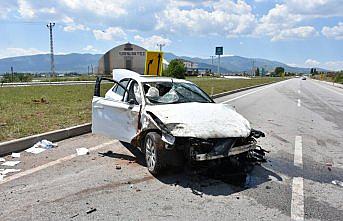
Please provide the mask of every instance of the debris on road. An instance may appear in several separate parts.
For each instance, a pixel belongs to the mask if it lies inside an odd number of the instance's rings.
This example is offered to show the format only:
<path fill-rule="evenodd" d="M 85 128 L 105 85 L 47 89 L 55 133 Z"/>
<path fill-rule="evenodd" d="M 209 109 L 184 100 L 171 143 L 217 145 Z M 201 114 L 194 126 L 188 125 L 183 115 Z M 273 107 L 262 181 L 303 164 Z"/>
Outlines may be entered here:
<path fill-rule="evenodd" d="M 4 179 L 5 175 L 1 175 L 0 173 L 0 182 Z"/>
<path fill-rule="evenodd" d="M 324 165 L 326 165 L 328 170 L 331 171 L 332 169 L 333 164 L 331 163 L 327 163 Z"/>
<path fill-rule="evenodd" d="M 13 153 L 11 154 L 12 158 L 20 158 L 20 153 Z"/>
<path fill-rule="evenodd" d="M 195 189 L 192 189 L 192 193 L 198 196 L 202 197 L 203 195 L 203 193 Z"/>
<path fill-rule="evenodd" d="M 42 140 L 38 142 L 30 148 L 26 149 L 25 151 L 30 153 L 37 154 L 38 154 L 46 150 L 46 149 L 50 149 L 55 147 L 58 146 L 56 143 L 51 143 L 53 142 L 43 139 L 45 140 Z"/>
<path fill-rule="evenodd" d="M 121 169 L 121 166 L 120 165 L 116 165 L 116 169 L 119 170 Z"/>
<path fill-rule="evenodd" d="M 7 161 L 2 164 L 0 165 L 5 166 L 14 166 L 18 164 L 19 163 L 21 162 L 19 161 Z"/>
<path fill-rule="evenodd" d="M 46 150 L 46 149 L 38 147 L 33 146 L 33 147 L 30 148 L 25 150 L 25 152 L 36 154 L 38 154 Z"/>
<path fill-rule="evenodd" d="M 48 149 L 53 148 L 58 146 L 58 144 L 54 143 L 53 143 L 50 141 L 43 139 L 45 140 L 40 141 L 35 144 L 36 147 L 45 148 L 43 149 Z"/>
<path fill-rule="evenodd" d="M 9 173 L 19 172 L 21 170 L 19 169 L 0 169 L 0 175 L 5 175 Z"/>
<path fill-rule="evenodd" d="M 338 186 L 343 187 L 343 182 L 341 181 L 335 180 L 334 179 L 331 183 Z"/>
<path fill-rule="evenodd" d="M 78 213 L 70 217 L 71 219 L 76 217 L 80 214 Z"/>
<path fill-rule="evenodd" d="M 86 211 L 87 214 L 89 214 L 94 212 L 98 209 L 94 208 L 89 209 L 91 210 Z"/>
<path fill-rule="evenodd" d="M 6 160 L 4 158 L 0 158 L 0 162 L 5 162 Z"/>
<path fill-rule="evenodd" d="M 76 151 L 78 156 L 89 154 L 89 150 L 86 148 L 77 148 Z"/>

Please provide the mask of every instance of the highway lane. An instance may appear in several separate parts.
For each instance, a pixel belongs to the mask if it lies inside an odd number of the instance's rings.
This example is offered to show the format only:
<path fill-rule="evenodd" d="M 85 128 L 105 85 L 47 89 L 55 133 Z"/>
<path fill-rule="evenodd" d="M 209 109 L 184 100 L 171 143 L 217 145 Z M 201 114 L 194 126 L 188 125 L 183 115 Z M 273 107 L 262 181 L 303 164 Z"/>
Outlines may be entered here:
<path fill-rule="evenodd" d="M 26 153 L 21 156 L 22 163 L 17 167 L 23 170 L 16 174 L 17 178 L 0 185 L 0 200 L 5 203 L 0 204 L 0 220 L 58 220 L 73 219 L 77 220 L 94 219 L 98 220 L 149 219 L 179 219 L 184 220 L 197 219 L 256 220 L 287 220 L 291 218 L 314 220 L 340 220 L 343 215 L 343 206 L 340 198 L 343 188 L 332 184 L 331 180 L 343 180 L 343 154 L 341 150 L 343 143 L 342 129 L 343 125 L 343 90 L 310 80 L 291 79 L 287 81 L 227 96 L 216 100 L 233 106 L 249 120 L 254 128 L 263 130 L 266 134 L 266 138 L 260 139 L 259 143 L 264 148 L 271 151 L 268 155 L 268 162 L 255 168 L 244 180 L 244 186 L 237 184 L 237 177 L 231 176 L 232 180 L 215 180 L 205 177 L 195 176 L 185 172 L 172 172 L 158 178 L 151 176 L 144 167 L 142 157 L 133 150 L 125 147 L 121 143 L 102 137 L 89 134 L 59 142 L 59 147 L 34 156 Z M 84 156 L 70 157 L 78 147 L 97 148 L 88 155 Z M 38 170 L 31 170 L 47 163 L 51 164 Z M 97 208 L 94 212 L 87 214 L 92 208 Z M 120 165 L 121 169 L 116 169 L 116 165 Z"/>

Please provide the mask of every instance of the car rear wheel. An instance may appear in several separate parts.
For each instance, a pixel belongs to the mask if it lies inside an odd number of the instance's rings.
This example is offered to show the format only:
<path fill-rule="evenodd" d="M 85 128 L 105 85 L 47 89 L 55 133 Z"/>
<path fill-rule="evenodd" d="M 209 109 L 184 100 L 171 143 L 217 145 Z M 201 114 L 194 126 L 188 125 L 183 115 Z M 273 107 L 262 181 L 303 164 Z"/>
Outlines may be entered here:
<path fill-rule="evenodd" d="M 164 162 L 163 158 L 164 150 L 163 148 L 164 144 L 159 134 L 155 132 L 151 132 L 146 135 L 145 140 L 144 147 L 145 145 L 145 154 L 146 164 L 148 169 L 151 174 L 157 175 L 161 172 L 164 166 Z"/>

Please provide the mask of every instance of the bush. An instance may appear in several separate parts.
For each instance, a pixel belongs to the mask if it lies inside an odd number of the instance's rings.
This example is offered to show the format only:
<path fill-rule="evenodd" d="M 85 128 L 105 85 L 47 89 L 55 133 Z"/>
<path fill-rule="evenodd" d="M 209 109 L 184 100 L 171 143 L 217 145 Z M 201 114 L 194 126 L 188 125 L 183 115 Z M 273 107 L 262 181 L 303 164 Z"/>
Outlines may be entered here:
<path fill-rule="evenodd" d="M 168 67 L 163 73 L 164 76 L 172 77 L 174 78 L 185 79 L 186 68 L 181 60 L 177 59 L 172 59 L 174 60 L 171 60 Z"/>
<path fill-rule="evenodd" d="M 342 83 L 343 85 L 343 73 L 338 73 L 335 78 L 334 81 L 334 82 L 338 83 Z"/>

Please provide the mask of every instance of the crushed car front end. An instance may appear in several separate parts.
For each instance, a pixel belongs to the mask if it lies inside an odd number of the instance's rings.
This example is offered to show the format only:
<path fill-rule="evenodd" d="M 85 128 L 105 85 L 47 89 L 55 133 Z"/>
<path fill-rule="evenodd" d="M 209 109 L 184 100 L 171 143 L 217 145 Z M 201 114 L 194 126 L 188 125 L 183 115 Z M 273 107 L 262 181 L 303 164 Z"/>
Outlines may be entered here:
<path fill-rule="evenodd" d="M 170 144 L 166 143 L 166 150 L 173 150 L 182 154 L 184 158 L 190 162 L 201 162 L 220 159 L 235 156 L 243 155 L 248 158 L 256 160 L 263 161 L 264 160 L 265 152 L 261 147 L 257 145 L 257 139 L 265 136 L 263 132 L 252 129 L 250 134 L 247 138 L 242 137 L 226 138 L 213 138 L 205 139 L 189 137 L 176 137 L 174 144 Z"/>

